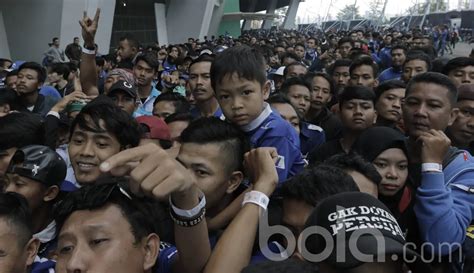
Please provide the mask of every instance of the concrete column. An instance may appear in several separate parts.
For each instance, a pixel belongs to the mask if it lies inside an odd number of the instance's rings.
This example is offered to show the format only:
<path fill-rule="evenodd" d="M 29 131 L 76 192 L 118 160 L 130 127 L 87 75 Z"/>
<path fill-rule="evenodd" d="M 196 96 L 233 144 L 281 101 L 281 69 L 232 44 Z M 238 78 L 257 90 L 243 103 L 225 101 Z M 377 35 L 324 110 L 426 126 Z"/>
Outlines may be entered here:
<path fill-rule="evenodd" d="M 74 37 L 80 37 L 82 41 L 81 32 L 81 28 L 78 22 L 83 16 L 83 12 L 86 11 L 89 17 L 93 19 L 97 8 L 101 8 L 101 13 L 99 21 L 99 26 L 96 34 L 95 41 L 99 48 L 99 52 L 102 54 L 108 54 L 110 46 L 115 8 L 116 0 L 63 0 L 61 23 L 60 38 L 62 46 L 63 47 L 72 42 Z"/>
<path fill-rule="evenodd" d="M 242 28 L 245 32 L 245 30 L 250 30 L 251 28 L 251 20 L 244 20 Z M 256 4 L 257 4 L 257 0 L 252 0 L 250 3 L 248 12 L 255 12 Z"/>
<path fill-rule="evenodd" d="M 266 14 L 270 14 L 274 15 L 275 14 L 276 6 L 278 1 L 276 0 L 270 0 L 268 3 L 267 7 Z M 264 29 L 270 29 L 272 25 L 273 21 L 273 19 L 265 19 L 262 25 L 263 30 Z"/>
<path fill-rule="evenodd" d="M 7 35 L 3 19 L 3 15 L 1 11 L 0 12 L 0 58 L 11 58 L 10 56 L 10 52 L 8 42 Z"/>
<path fill-rule="evenodd" d="M 172 44 L 185 42 L 190 37 L 203 39 L 204 35 L 209 35 L 210 24 L 214 16 L 218 14 L 215 12 L 216 0 L 181 0 L 179 1 L 170 1 L 167 7 L 166 21 L 168 36 L 168 41 Z"/>
<path fill-rule="evenodd" d="M 296 28 L 295 21 L 296 16 L 300 1 L 301 0 L 290 0 L 289 9 L 288 7 L 287 13 L 284 20 L 283 27 L 285 29 L 294 29 Z"/>
<path fill-rule="evenodd" d="M 168 43 L 168 37 L 166 21 L 166 5 L 163 3 L 154 3 L 155 17 L 157 31 L 157 35 L 158 41 L 160 45 L 167 45 Z"/>

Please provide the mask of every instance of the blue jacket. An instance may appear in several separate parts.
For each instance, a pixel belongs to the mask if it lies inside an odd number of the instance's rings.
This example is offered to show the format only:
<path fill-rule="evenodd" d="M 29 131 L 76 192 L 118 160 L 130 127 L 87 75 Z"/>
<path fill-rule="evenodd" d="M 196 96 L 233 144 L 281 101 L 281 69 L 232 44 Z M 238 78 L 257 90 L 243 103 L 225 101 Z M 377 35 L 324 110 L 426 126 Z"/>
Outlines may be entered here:
<path fill-rule="evenodd" d="M 324 130 L 320 127 L 319 126 L 304 122 L 303 121 L 300 127 L 300 135 L 301 153 L 305 156 L 316 147 L 320 146 L 321 144 L 325 143 L 325 135 Z"/>
<path fill-rule="evenodd" d="M 395 80 L 395 79 L 399 80 L 402 74 L 402 72 L 400 68 L 398 69 L 393 68 L 395 67 L 391 67 L 386 69 L 382 72 L 381 73 L 378 78 L 379 84 L 389 80 Z"/>
<path fill-rule="evenodd" d="M 300 172 L 303 168 L 305 164 L 300 151 L 300 142 L 296 132 L 287 121 L 283 120 L 278 114 L 273 113 L 269 105 L 265 103 L 265 107 L 261 114 L 254 120 L 247 125 L 241 127 L 250 138 L 251 148 L 266 147 L 275 147 L 280 157 L 276 164 L 278 174 L 280 183 Z"/>
<path fill-rule="evenodd" d="M 55 271 L 55 263 L 54 261 L 43 258 L 36 256 L 34 261 L 32 265 L 31 266 L 31 273 L 54 273 Z"/>
<path fill-rule="evenodd" d="M 474 218 L 474 159 L 467 151 L 460 151 L 449 164 L 445 166 L 442 173 L 428 172 L 430 173 L 422 173 L 421 185 L 418 187 L 416 195 L 417 199 L 414 208 L 419 225 L 421 236 L 423 241 L 433 244 L 436 251 L 442 243 L 457 244 L 461 245 L 464 241 L 466 236 L 466 229 Z M 436 254 L 445 255 L 457 248 L 442 247 L 441 252 Z"/>

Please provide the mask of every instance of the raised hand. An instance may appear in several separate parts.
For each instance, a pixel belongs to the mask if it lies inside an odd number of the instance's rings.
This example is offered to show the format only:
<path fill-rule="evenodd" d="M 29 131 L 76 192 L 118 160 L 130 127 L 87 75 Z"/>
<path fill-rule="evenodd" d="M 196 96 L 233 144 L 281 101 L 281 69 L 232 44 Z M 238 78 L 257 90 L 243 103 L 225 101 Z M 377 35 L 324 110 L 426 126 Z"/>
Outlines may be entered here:
<path fill-rule="evenodd" d="M 100 14 L 100 8 L 97 8 L 94 18 L 92 19 L 87 16 L 87 12 L 85 10 L 82 20 L 78 21 L 82 29 L 82 36 L 86 46 L 90 47 L 94 47 L 95 42 L 94 41 L 96 32 L 97 32 L 98 25 Z"/>

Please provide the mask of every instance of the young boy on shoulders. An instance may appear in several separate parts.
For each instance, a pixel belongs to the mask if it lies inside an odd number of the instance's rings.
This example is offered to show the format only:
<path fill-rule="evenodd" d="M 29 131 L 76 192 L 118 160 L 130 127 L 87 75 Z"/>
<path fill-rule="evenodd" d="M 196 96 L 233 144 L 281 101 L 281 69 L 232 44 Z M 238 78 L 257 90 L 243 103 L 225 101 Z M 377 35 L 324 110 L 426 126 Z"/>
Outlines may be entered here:
<path fill-rule="evenodd" d="M 265 101 L 270 93 L 270 83 L 266 78 L 264 57 L 257 50 L 244 46 L 237 46 L 226 50 L 215 59 L 211 67 L 211 83 L 220 106 L 227 120 L 239 126 L 249 137 L 252 148 L 265 147 L 276 147 L 279 156 L 276 165 L 280 182 L 300 172 L 305 165 L 300 150 L 300 143 L 296 132 L 278 113 L 274 113 L 270 107 Z"/>

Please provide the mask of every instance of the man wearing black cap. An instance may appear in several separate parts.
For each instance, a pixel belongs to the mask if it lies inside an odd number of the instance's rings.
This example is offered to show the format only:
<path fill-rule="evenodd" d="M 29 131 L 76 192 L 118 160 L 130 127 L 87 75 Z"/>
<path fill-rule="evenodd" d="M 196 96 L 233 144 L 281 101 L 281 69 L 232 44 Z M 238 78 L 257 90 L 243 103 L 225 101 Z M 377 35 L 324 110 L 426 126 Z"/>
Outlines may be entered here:
<path fill-rule="evenodd" d="M 131 115 L 135 112 L 139 104 L 138 99 L 138 94 L 135 85 L 126 81 L 121 80 L 113 84 L 108 93 L 107 96 L 111 98 L 115 103 L 119 107 L 126 112 Z"/>
<path fill-rule="evenodd" d="M 396 273 L 403 272 L 403 262 L 413 262 L 420 257 L 417 253 L 407 248 L 403 233 L 394 217 L 383 203 L 370 195 L 358 192 L 345 192 L 328 197 L 315 208 L 306 222 L 305 229 L 300 237 L 302 241 L 302 256 L 310 262 L 317 263 L 321 272 L 371 272 Z M 431 272 L 428 267 L 422 272 Z"/>
<path fill-rule="evenodd" d="M 45 258 L 53 248 L 52 242 L 55 238 L 56 228 L 51 214 L 54 203 L 57 199 L 61 184 L 66 176 L 66 165 L 62 158 L 55 152 L 46 146 L 36 145 L 30 145 L 17 150 L 12 159 L 7 172 L 6 185 L 5 192 L 15 192 L 22 195 L 27 199 L 32 215 L 34 237 L 40 240 L 41 244 L 38 255 Z"/>

